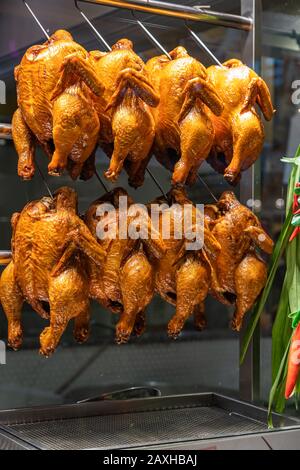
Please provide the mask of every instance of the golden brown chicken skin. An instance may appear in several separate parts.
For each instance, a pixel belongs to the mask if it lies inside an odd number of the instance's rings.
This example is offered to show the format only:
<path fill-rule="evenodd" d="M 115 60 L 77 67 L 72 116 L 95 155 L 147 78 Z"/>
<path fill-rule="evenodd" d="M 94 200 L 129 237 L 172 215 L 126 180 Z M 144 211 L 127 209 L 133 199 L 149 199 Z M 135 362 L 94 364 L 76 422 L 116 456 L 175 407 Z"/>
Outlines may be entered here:
<path fill-rule="evenodd" d="M 145 310 L 152 299 L 154 294 L 154 273 L 149 258 L 160 258 L 164 252 L 164 245 L 157 232 L 155 239 L 136 239 L 121 237 L 119 227 L 120 211 L 125 209 L 119 207 L 119 196 L 127 197 L 128 204 L 126 210 L 134 203 L 125 190 L 118 188 L 96 201 L 89 207 L 84 220 L 96 239 L 98 223 L 111 228 L 115 226 L 116 231 L 108 235 L 106 239 L 98 238 L 98 243 L 107 252 L 106 261 L 102 267 L 97 266 L 92 260 L 89 264 L 90 297 L 112 311 L 121 315 L 116 328 L 116 342 L 120 344 L 128 341 L 131 334 L 141 335 L 144 330 L 145 316 Z M 147 212 L 144 219 L 141 223 L 141 233 L 151 235 L 153 228 Z M 102 205 L 108 203 L 117 210 L 99 215 L 99 209 Z M 130 224 L 136 217 L 124 214 L 124 220 Z"/>
<path fill-rule="evenodd" d="M 208 77 L 213 87 L 217 90 L 224 106 L 224 110 L 221 116 L 217 117 L 213 113 L 209 112 L 215 134 L 215 139 L 209 162 L 217 172 L 222 173 L 227 181 L 234 185 L 238 183 L 241 176 L 241 172 L 247 170 L 258 158 L 262 150 L 265 136 L 263 123 L 255 108 L 257 104 L 263 112 L 264 117 L 268 122 L 272 119 L 274 111 L 269 90 L 263 79 L 240 61 L 236 59 L 232 59 L 221 66 L 212 66 L 207 69 Z"/>
<path fill-rule="evenodd" d="M 164 204 L 165 208 L 160 214 L 160 232 L 166 248 L 165 256 L 153 262 L 155 270 L 155 289 L 162 298 L 176 307 L 176 312 L 168 326 L 168 335 L 176 339 L 182 330 L 187 319 L 193 314 L 195 319 L 197 328 L 201 330 L 206 326 L 203 303 L 208 294 L 213 277 L 212 266 L 210 260 L 215 258 L 221 247 L 209 230 L 207 223 L 203 219 L 203 215 L 198 213 L 199 220 L 196 217 L 197 209 L 188 198 L 183 187 L 174 187 L 168 194 L 168 206 L 163 198 L 156 199 L 153 204 Z M 187 251 L 187 238 L 179 238 L 177 234 L 179 227 L 183 234 L 184 216 L 175 210 L 176 205 L 182 208 L 186 205 L 193 206 L 191 222 L 191 229 L 194 234 L 198 230 L 204 233 L 204 244 L 202 248 L 194 251 Z M 163 222 L 165 216 L 170 222 L 170 234 L 163 231 Z"/>
<path fill-rule="evenodd" d="M 87 339 L 89 331 L 89 307 L 87 271 L 82 253 L 91 258 L 97 263 L 103 263 L 106 254 L 96 242 L 86 226 L 77 214 L 77 195 L 71 188 L 60 188 L 53 199 L 47 198 L 29 203 L 20 214 L 15 214 L 12 219 L 13 232 L 12 245 L 13 259 L 3 272 L 0 282 L 0 299 L 8 321 L 8 343 L 14 349 L 18 349 L 22 343 L 21 309 L 24 301 L 28 302 L 36 312 L 44 318 L 50 318 L 50 326 L 43 331 L 40 337 L 40 352 L 47 357 L 53 353 L 70 319 L 75 318 L 75 325 L 74 336 L 80 343 Z M 44 307 L 44 302 L 49 304 L 49 313 Z"/>
<path fill-rule="evenodd" d="M 135 187 L 142 185 L 146 166 L 151 155 L 150 152 L 153 142 L 155 131 L 154 121 L 150 109 L 158 104 L 159 98 L 147 77 L 144 62 L 134 53 L 132 41 L 126 39 L 121 39 L 112 47 L 112 51 L 108 53 L 90 52 L 94 59 L 98 80 L 105 85 L 104 93 L 98 101 L 98 111 L 103 130 L 100 135 L 100 144 L 111 159 L 109 169 L 104 173 L 107 179 L 116 182 L 124 165 L 129 177 L 129 183 Z"/>
<path fill-rule="evenodd" d="M 100 128 L 98 115 L 94 105 L 95 94 L 101 94 L 103 87 L 97 78 L 88 54 L 83 47 L 76 43 L 68 31 L 58 30 L 44 44 L 33 46 L 27 50 L 19 66 L 15 67 L 15 77 L 17 84 L 18 108 L 13 117 L 12 126 L 13 139 L 19 157 L 18 174 L 24 179 L 31 179 L 35 170 L 34 154 L 37 143 L 42 147 L 50 161 L 48 168 L 49 174 L 56 176 L 61 174 L 63 170 L 69 166 L 71 176 L 75 179 L 81 172 L 86 162 L 96 146 Z"/>
<path fill-rule="evenodd" d="M 152 111 L 155 120 L 156 132 L 154 151 L 156 158 L 167 168 L 173 171 L 172 184 L 193 184 L 196 179 L 198 170 L 201 164 L 209 155 L 214 139 L 214 129 L 207 108 L 211 110 L 214 114 L 219 116 L 222 112 L 223 106 L 218 94 L 217 88 L 212 86 L 209 82 L 205 67 L 197 60 L 189 56 L 186 50 L 182 47 L 178 47 L 170 53 L 172 61 L 165 56 L 156 57 L 149 60 L 145 66 L 156 90 L 160 97 L 160 101 L 158 107 Z"/>
<path fill-rule="evenodd" d="M 233 329 L 239 331 L 242 326 L 244 316 L 255 303 L 267 280 L 267 267 L 257 254 L 255 248 L 258 248 L 271 255 L 274 243 L 262 227 L 260 222 L 254 213 L 240 203 L 231 191 L 223 193 L 213 212 L 212 205 L 206 215 L 210 220 L 210 227 L 212 233 L 221 246 L 221 250 L 212 262 L 213 268 L 216 272 L 217 282 L 212 288 L 213 295 L 222 303 L 229 304 L 234 303 L 236 307 L 232 324 Z"/>

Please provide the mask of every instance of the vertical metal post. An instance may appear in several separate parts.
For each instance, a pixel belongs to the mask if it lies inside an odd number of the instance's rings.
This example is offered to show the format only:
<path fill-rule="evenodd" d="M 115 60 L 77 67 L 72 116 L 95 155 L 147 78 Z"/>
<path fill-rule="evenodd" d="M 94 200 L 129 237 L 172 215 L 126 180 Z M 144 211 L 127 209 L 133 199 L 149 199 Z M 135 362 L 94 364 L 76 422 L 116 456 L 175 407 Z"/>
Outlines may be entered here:
<path fill-rule="evenodd" d="M 240 367 L 240 398 L 249 401 L 255 401 L 260 399 L 260 326 L 258 326 L 254 334 L 253 339 L 244 362 Z M 262 0 L 241 0 L 241 14 L 253 20 L 253 26 L 248 35 L 243 56 L 243 61 L 260 75 L 261 69 L 261 32 L 262 10 Z M 240 191 L 240 198 L 242 203 L 246 205 L 249 200 L 261 200 L 261 170 L 259 159 L 246 173 L 243 178 Z M 240 346 L 242 343 L 246 328 L 246 324 L 240 336 Z M 255 204 L 252 209 L 255 210 Z"/>

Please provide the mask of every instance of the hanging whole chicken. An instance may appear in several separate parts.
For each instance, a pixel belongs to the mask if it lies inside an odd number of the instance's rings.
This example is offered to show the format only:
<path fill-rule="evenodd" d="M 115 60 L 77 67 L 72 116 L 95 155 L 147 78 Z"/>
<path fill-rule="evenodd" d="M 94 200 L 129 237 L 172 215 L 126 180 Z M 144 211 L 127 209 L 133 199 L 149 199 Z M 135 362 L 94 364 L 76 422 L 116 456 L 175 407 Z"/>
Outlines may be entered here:
<path fill-rule="evenodd" d="M 199 167 L 207 158 L 211 150 L 214 140 L 214 130 L 209 114 L 220 116 L 223 110 L 222 100 L 219 96 L 217 87 L 210 84 L 205 67 L 197 60 L 189 56 L 186 50 L 182 47 L 178 47 L 170 52 L 171 60 L 166 56 L 154 57 L 147 62 L 146 68 L 153 84 L 160 97 L 159 105 L 153 112 L 156 128 L 156 133 L 154 149 L 154 153 L 159 162 L 171 171 L 173 171 L 172 184 L 193 184 L 196 180 Z M 212 113 L 207 113 L 209 108 Z"/>
<path fill-rule="evenodd" d="M 272 254 L 274 243 L 262 227 L 260 222 L 253 212 L 239 202 L 233 192 L 228 191 L 223 193 L 218 202 L 215 206 L 210 206 L 206 213 L 206 219 L 209 223 L 212 234 L 221 245 L 221 249 L 216 258 L 210 260 L 217 279 L 216 284 L 211 286 L 210 292 L 222 303 L 227 305 L 235 304 L 235 311 L 232 323 L 232 328 L 237 331 L 241 329 L 245 315 L 253 306 L 266 283 L 267 277 L 267 265 L 256 253 L 257 247 L 266 253 Z"/>
<path fill-rule="evenodd" d="M 97 243 L 82 220 L 77 216 L 77 197 L 75 191 L 69 188 L 62 188 L 57 191 L 53 200 L 48 197 L 27 204 L 20 214 L 14 214 L 12 221 L 13 234 L 12 241 L 12 260 L 2 274 L 0 281 L 0 300 L 8 321 L 8 344 L 14 349 L 19 349 L 22 343 L 23 332 L 21 322 L 21 313 L 23 302 L 29 303 L 34 310 L 45 319 L 50 318 L 50 326 L 44 329 L 40 337 L 41 353 L 46 356 L 51 355 L 56 348 L 60 339 L 68 324 L 70 319 L 75 318 L 74 336 L 77 341 L 82 342 L 87 339 L 89 332 L 89 305 L 87 268 L 82 253 L 91 258 L 98 264 L 104 263 L 105 252 Z M 44 304 L 49 304 L 49 313 Z"/>
<path fill-rule="evenodd" d="M 17 84 L 18 108 L 13 117 L 12 126 L 13 139 L 19 157 L 18 174 L 24 179 L 31 179 L 35 170 L 35 150 L 36 144 L 40 145 L 50 160 L 48 168 L 49 174 L 56 176 L 61 174 L 66 167 L 75 180 L 84 169 L 85 163 L 93 152 L 97 144 L 100 129 L 98 116 L 94 104 L 94 97 L 103 91 L 103 86 L 97 78 L 90 57 L 83 47 L 76 43 L 68 31 L 58 30 L 44 44 L 33 46 L 27 50 L 19 66 L 15 67 L 15 77 Z M 92 176 L 93 172 L 88 172 L 88 177 Z"/>
<path fill-rule="evenodd" d="M 162 198 L 156 199 L 152 204 L 164 205 L 164 210 L 159 212 L 160 232 L 166 248 L 164 256 L 153 261 L 155 273 L 155 290 L 162 298 L 176 307 L 176 312 L 168 325 L 168 335 L 176 340 L 189 316 L 194 315 L 196 327 L 201 330 L 206 326 L 203 303 L 207 296 L 214 277 L 210 259 L 215 259 L 221 248 L 220 244 L 210 231 L 207 223 L 198 209 L 191 202 L 182 186 L 176 186 L 167 195 L 169 204 Z M 188 240 L 185 236 L 189 233 L 189 239 L 201 234 L 201 247 L 194 246 L 195 249 L 187 250 Z M 170 221 L 170 231 L 164 231 L 165 221 Z M 191 209 L 190 219 L 188 221 L 187 212 Z"/>
<path fill-rule="evenodd" d="M 260 108 L 266 120 L 271 121 L 274 111 L 269 90 L 263 79 L 240 61 L 235 58 L 226 62 L 222 66 L 212 66 L 207 69 L 208 77 L 212 85 L 218 92 L 225 109 L 220 117 L 209 111 L 215 134 L 214 144 L 208 161 L 215 170 L 224 175 L 225 179 L 232 185 L 236 185 L 241 177 L 241 172 L 246 170 L 256 162 L 262 150 L 265 136 L 263 123 L 255 108 L 256 103 Z"/>
<path fill-rule="evenodd" d="M 159 234 L 152 225 L 151 221 L 146 211 L 139 216 L 133 210 L 133 201 L 125 190 L 117 188 L 91 204 L 86 214 L 85 219 L 87 225 L 99 244 L 106 253 L 106 260 L 102 266 L 97 265 L 93 260 L 89 260 L 90 297 L 113 312 L 121 315 L 116 328 L 116 342 L 120 344 L 128 341 L 132 332 L 138 336 L 144 331 L 145 317 L 145 309 L 151 301 L 154 295 L 154 272 L 151 260 L 161 258 L 165 251 L 165 246 Z M 137 223 L 140 235 L 134 239 L 128 232 L 131 224 Z M 105 237 L 99 236 L 99 227 L 102 227 Z M 125 205 L 119 205 L 122 197 Z"/>
<path fill-rule="evenodd" d="M 155 133 L 155 125 L 150 108 L 158 105 L 159 97 L 148 79 L 144 62 L 133 50 L 133 43 L 127 39 L 120 39 L 112 48 L 112 52 L 104 53 L 97 51 L 90 52 L 94 59 L 96 72 L 99 81 L 105 84 L 104 94 L 98 99 L 98 112 L 102 126 L 102 130 L 100 134 L 100 144 L 111 160 L 109 168 L 105 173 L 107 179 L 116 182 L 124 165 L 129 177 L 129 182 L 132 186 L 137 187 L 143 185 L 145 169 L 148 163 Z"/>

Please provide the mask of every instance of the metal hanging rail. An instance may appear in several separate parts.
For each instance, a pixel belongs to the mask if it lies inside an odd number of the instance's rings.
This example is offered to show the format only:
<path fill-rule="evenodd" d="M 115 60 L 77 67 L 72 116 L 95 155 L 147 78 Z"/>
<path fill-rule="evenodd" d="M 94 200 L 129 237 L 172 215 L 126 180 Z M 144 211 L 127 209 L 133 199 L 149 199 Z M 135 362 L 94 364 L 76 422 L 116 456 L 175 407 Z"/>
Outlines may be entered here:
<path fill-rule="evenodd" d="M 218 12 L 207 9 L 207 6 L 197 7 L 193 7 L 177 4 L 173 4 L 161 1 L 153 0 L 136 0 L 132 1 L 112 0 L 79 0 L 85 3 L 95 4 L 112 7 L 137 11 L 187 20 L 192 20 L 220 26 L 248 31 L 251 30 L 253 22 L 249 17 Z"/>

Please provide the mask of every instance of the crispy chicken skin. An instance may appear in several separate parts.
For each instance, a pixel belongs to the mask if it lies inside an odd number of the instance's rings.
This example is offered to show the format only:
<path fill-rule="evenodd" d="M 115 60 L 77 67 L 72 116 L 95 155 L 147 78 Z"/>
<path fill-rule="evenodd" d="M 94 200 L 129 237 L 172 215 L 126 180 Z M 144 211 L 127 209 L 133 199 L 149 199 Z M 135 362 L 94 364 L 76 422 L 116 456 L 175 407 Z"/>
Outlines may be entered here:
<path fill-rule="evenodd" d="M 114 182 L 117 181 L 124 164 L 129 177 L 129 182 L 134 188 L 143 184 L 145 170 L 149 159 L 155 132 L 155 125 L 150 109 L 158 104 L 159 98 L 148 79 L 144 62 L 134 53 L 132 41 L 126 39 L 121 39 L 112 47 L 112 51 L 108 53 L 103 53 L 96 51 L 90 53 L 94 59 L 97 76 L 100 82 L 105 84 L 105 89 L 102 97 L 98 99 L 98 111 L 102 127 L 102 131 L 100 135 L 100 144 L 111 160 L 109 168 L 105 173 L 106 178 Z"/>
<path fill-rule="evenodd" d="M 54 352 L 65 329 L 70 319 L 75 318 L 75 325 L 74 336 L 77 341 L 82 342 L 87 339 L 89 332 L 89 306 L 87 270 L 82 253 L 99 264 L 103 263 L 105 258 L 105 252 L 97 243 L 82 220 L 77 215 L 77 195 L 72 189 L 64 187 L 58 190 L 53 200 L 49 197 L 27 204 L 20 214 L 15 214 L 12 219 L 13 234 L 12 239 L 12 249 L 13 259 L 3 272 L 0 282 L 0 299 L 8 321 L 8 343 L 14 349 L 18 349 L 22 343 L 21 309 L 24 301 L 28 302 L 35 311 L 44 318 L 50 318 L 50 326 L 45 329 L 40 336 L 41 354 L 48 356 Z M 48 303 L 50 308 L 50 314 L 44 309 L 44 302 Z"/>
<path fill-rule="evenodd" d="M 215 212 L 211 208 L 205 213 L 213 235 L 222 247 L 216 259 L 211 262 L 216 273 L 217 281 L 216 286 L 212 286 L 212 294 L 220 301 L 225 304 L 235 303 L 236 308 L 232 324 L 232 328 L 237 331 L 241 329 L 244 316 L 255 303 L 267 280 L 267 267 L 257 254 L 254 248 L 259 248 L 266 253 L 271 254 L 273 249 L 273 242 L 264 230 L 255 214 L 237 200 L 233 192 L 228 191 L 223 194 L 215 207 Z"/>
<path fill-rule="evenodd" d="M 214 129 L 208 112 L 209 108 L 212 113 L 218 116 L 222 113 L 223 105 L 218 95 L 217 88 L 212 86 L 209 82 L 205 67 L 197 60 L 189 56 L 186 50 L 182 47 L 178 47 L 170 53 L 172 61 L 165 56 L 154 57 L 147 62 L 146 69 L 152 81 L 153 85 L 160 97 L 158 108 L 152 110 L 155 121 L 156 131 L 154 154 L 160 163 L 173 172 L 172 184 L 193 184 L 196 179 L 198 170 L 201 164 L 209 155 L 214 139 Z M 171 151 L 177 155 L 174 160 Z M 179 159 L 174 167 L 175 159 Z"/>
<path fill-rule="evenodd" d="M 212 66 L 207 69 L 208 77 L 212 85 L 218 92 L 224 106 L 224 112 L 218 117 L 209 111 L 215 134 L 215 139 L 211 154 L 208 160 L 215 170 L 223 174 L 225 178 L 229 183 L 234 185 L 238 183 L 241 176 L 241 172 L 247 170 L 258 158 L 262 150 L 265 135 L 262 121 L 255 108 L 256 103 L 260 108 L 267 122 L 272 119 L 274 111 L 269 90 L 263 79 L 240 61 L 236 59 L 232 59 L 220 66 Z"/>
<path fill-rule="evenodd" d="M 176 312 L 168 326 L 168 335 L 176 340 L 187 320 L 193 313 L 198 329 L 203 329 L 207 323 L 204 314 L 203 303 L 208 294 L 213 275 L 210 258 L 215 259 L 221 247 L 209 230 L 208 226 L 202 215 L 198 214 L 199 219 L 196 220 L 197 207 L 193 206 L 191 225 L 192 231 L 204 229 L 204 245 L 200 250 L 186 251 L 186 239 L 177 239 L 175 233 L 178 228 L 184 224 L 184 217 L 174 211 L 175 205 L 182 207 L 186 204 L 192 205 L 183 187 L 177 185 L 168 194 L 169 203 L 160 215 L 160 232 L 166 248 L 165 255 L 154 262 L 155 274 L 155 290 L 162 298 L 176 307 Z M 163 231 L 163 217 L 171 217 L 170 237 L 165 235 Z M 154 204 L 167 204 L 163 198 L 155 199 Z"/>
<path fill-rule="evenodd" d="M 18 108 L 13 116 L 12 127 L 13 140 L 19 157 L 18 174 L 24 179 L 31 179 L 35 171 L 34 155 L 36 143 L 40 144 L 50 161 L 48 168 L 49 174 L 57 176 L 68 166 L 72 177 L 77 178 L 83 169 L 85 163 L 93 152 L 97 143 L 100 128 L 98 115 L 94 105 L 94 96 L 102 93 L 104 87 L 97 78 L 89 55 L 82 46 L 76 43 L 68 31 L 58 30 L 44 44 L 33 46 L 26 51 L 19 66 L 15 67 L 15 77 L 17 84 Z"/>
<path fill-rule="evenodd" d="M 120 344 L 128 341 L 131 334 L 141 335 L 144 330 L 144 313 L 154 294 L 154 273 L 150 261 L 150 257 L 155 259 L 161 257 L 165 250 L 163 242 L 158 233 L 150 240 L 150 235 L 155 232 L 147 213 L 140 225 L 140 232 L 144 235 L 144 239 L 121 238 L 119 230 L 119 224 L 120 212 L 129 209 L 133 202 L 125 190 L 118 188 L 95 201 L 89 208 L 85 217 L 86 224 L 96 239 L 98 223 L 111 228 L 115 226 L 116 230 L 115 235 L 108 235 L 105 240 L 98 238 L 98 243 L 107 253 L 106 261 L 102 267 L 98 266 L 91 260 L 89 264 L 90 297 L 112 311 L 121 315 L 116 328 L 116 342 Z M 117 210 L 116 212 L 99 215 L 99 209 L 102 205 L 108 203 Z M 119 196 L 126 196 L 128 203 L 127 208 L 119 207 Z M 124 214 L 124 220 L 130 224 L 136 217 Z M 145 235 L 149 234 L 149 240 Z"/>

